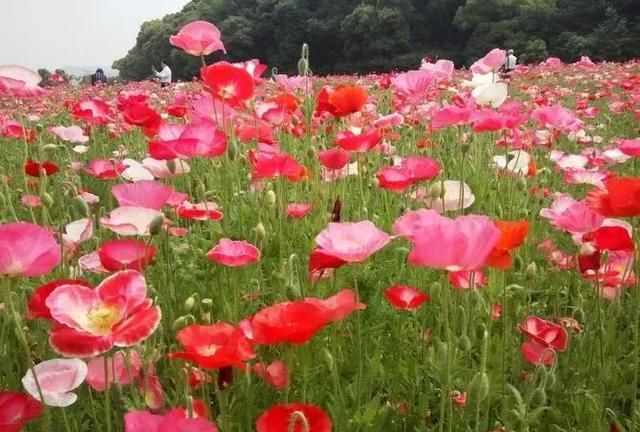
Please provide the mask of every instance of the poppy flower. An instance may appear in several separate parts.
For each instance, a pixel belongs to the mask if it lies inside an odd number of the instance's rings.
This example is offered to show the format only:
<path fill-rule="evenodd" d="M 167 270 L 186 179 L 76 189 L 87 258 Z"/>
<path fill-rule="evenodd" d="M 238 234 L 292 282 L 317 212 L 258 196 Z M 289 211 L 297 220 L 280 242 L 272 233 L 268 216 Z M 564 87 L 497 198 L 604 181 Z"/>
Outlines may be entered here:
<path fill-rule="evenodd" d="M 509 269 L 512 265 L 512 259 L 510 253 L 522 245 L 529 231 L 530 223 L 526 221 L 495 221 L 495 225 L 500 231 L 500 236 L 498 241 L 490 253 L 486 263 L 489 267 L 501 269 Z"/>
<path fill-rule="evenodd" d="M 413 184 L 413 180 L 401 169 L 397 167 L 386 166 L 379 170 L 376 176 L 379 187 L 389 190 L 396 193 L 402 193 Z"/>
<path fill-rule="evenodd" d="M 406 238 L 408 240 L 412 241 L 414 237 L 414 233 L 424 226 L 439 220 L 440 216 L 436 211 L 428 209 L 417 209 L 419 210 L 408 211 L 397 219 L 396 220 L 393 225 L 392 230 L 395 235 Z"/>
<path fill-rule="evenodd" d="M 600 213 L 589 207 L 588 203 L 581 201 L 577 201 L 567 195 L 558 194 L 549 208 L 544 208 L 540 210 L 540 216 L 550 221 L 552 225 L 573 234 L 590 232 L 600 227 L 605 219 Z"/>
<path fill-rule="evenodd" d="M 223 214 L 216 203 L 212 202 L 197 203 L 193 204 L 187 201 L 185 201 L 176 207 L 176 212 L 178 216 L 185 219 L 202 221 L 209 220 L 220 220 L 223 218 Z"/>
<path fill-rule="evenodd" d="M 51 176 L 59 171 L 59 167 L 55 163 L 51 161 L 47 161 L 40 163 L 30 159 L 24 164 L 24 172 L 28 175 L 34 177 L 47 176 Z"/>
<path fill-rule="evenodd" d="M 249 159 L 252 169 L 252 181 L 268 178 L 283 177 L 290 181 L 295 182 L 299 181 L 307 176 L 307 171 L 305 167 L 301 165 L 298 161 L 286 153 L 274 152 L 270 152 L 262 150 L 249 152 Z"/>
<path fill-rule="evenodd" d="M 253 366 L 253 371 L 268 384 L 275 389 L 283 389 L 289 386 L 289 372 L 287 366 L 284 362 L 277 360 L 268 365 L 262 363 L 258 363 Z"/>
<path fill-rule="evenodd" d="M 419 308 L 432 297 L 413 287 L 402 285 L 395 285 L 384 291 L 385 296 L 390 304 L 395 308 L 407 310 L 414 310 Z"/>
<path fill-rule="evenodd" d="M 230 267 L 239 267 L 248 265 L 259 261 L 260 257 L 260 250 L 253 245 L 245 241 L 236 241 L 226 238 L 222 238 L 206 255 L 209 259 L 223 265 Z"/>
<path fill-rule="evenodd" d="M 111 121 L 112 121 L 112 109 L 106 102 L 98 98 L 81 100 L 73 104 L 71 111 L 72 116 L 78 119 L 84 120 L 88 123 L 95 125 L 103 125 Z"/>
<path fill-rule="evenodd" d="M 286 212 L 287 216 L 296 219 L 304 218 L 313 209 L 313 205 L 309 203 L 291 203 L 287 205 Z"/>
<path fill-rule="evenodd" d="M 41 416 L 43 412 L 43 406 L 41 402 L 34 398 L 23 393 L 8 391 L 2 391 L 0 394 L 0 430 L 8 432 L 20 432 L 24 426 L 24 423 L 37 418 Z"/>
<path fill-rule="evenodd" d="M 226 50 L 221 39 L 221 31 L 214 25 L 205 21 L 194 21 L 182 27 L 177 35 L 170 36 L 170 44 L 181 49 L 187 53 L 194 56 L 205 56 L 219 50 L 226 54 Z"/>
<path fill-rule="evenodd" d="M 288 403 L 290 404 L 275 405 L 270 408 L 259 417 L 256 423 L 256 432 L 332 432 L 332 422 L 328 415 L 319 407 L 314 405 L 297 403 Z"/>
<path fill-rule="evenodd" d="M 349 162 L 351 156 L 350 153 L 340 148 L 332 148 L 332 149 L 320 151 L 318 154 L 319 159 L 323 166 L 329 169 L 334 170 L 338 170 L 344 168 Z"/>
<path fill-rule="evenodd" d="M 51 272 L 61 262 L 61 254 L 60 247 L 56 242 L 52 232 L 37 225 L 23 222 L 0 225 L 0 276 L 12 277 L 17 276 L 29 277 L 42 276 Z"/>
<path fill-rule="evenodd" d="M 244 363 L 256 357 L 251 343 L 240 329 L 222 321 L 211 325 L 192 325 L 182 328 L 176 338 L 184 350 L 169 353 L 168 357 L 172 359 L 182 359 L 193 363 L 202 369 L 214 369 L 232 366 L 242 367 Z"/>
<path fill-rule="evenodd" d="M 431 193 L 423 197 L 424 203 L 427 207 L 441 213 L 448 211 L 460 210 L 461 204 L 463 209 L 469 208 L 475 201 L 475 196 L 469 186 L 465 183 L 453 180 L 446 180 L 444 181 L 435 183 L 438 193 Z"/>
<path fill-rule="evenodd" d="M 83 280 L 69 279 L 58 279 L 40 286 L 33 292 L 29 298 L 27 305 L 27 319 L 52 319 L 51 313 L 46 305 L 46 300 L 51 293 L 57 288 L 63 285 L 81 285 L 90 288 L 91 286 L 89 283 Z"/>
<path fill-rule="evenodd" d="M 87 377 L 88 369 L 84 361 L 77 359 L 50 359 L 42 362 L 29 369 L 27 373 L 22 379 L 23 388 L 34 398 L 41 401 L 46 405 L 56 407 L 68 407 L 77 401 L 77 395 L 71 392 L 81 385 Z M 43 400 L 40 399 L 40 391 L 42 394 Z"/>
<path fill-rule="evenodd" d="M 390 237 L 384 232 L 380 230 L 370 221 L 363 221 L 354 223 L 330 223 L 327 228 L 318 234 L 315 239 L 316 244 L 322 253 L 344 261 L 349 263 L 362 262 L 385 246 L 390 242 Z"/>
<path fill-rule="evenodd" d="M 452 392 L 452 400 L 455 405 L 459 407 L 463 407 L 466 405 L 467 401 L 467 393 L 465 392 L 461 392 L 457 390 L 456 390 Z"/>
<path fill-rule="evenodd" d="M 478 270 L 474 271 L 467 271 L 449 272 L 448 278 L 453 287 L 459 290 L 469 290 L 478 289 L 485 286 L 488 282 L 488 279 L 482 270 Z"/>
<path fill-rule="evenodd" d="M 366 102 L 368 97 L 366 89 L 356 85 L 342 85 L 328 95 L 329 112 L 337 117 L 342 117 L 360 111 Z"/>
<path fill-rule="evenodd" d="M 113 347 L 128 347 L 140 343 L 154 332 L 160 322 L 160 309 L 147 298 L 147 288 L 145 278 L 137 271 L 125 270 L 105 278 L 95 290 L 82 285 L 63 285 L 56 288 L 46 299 L 46 305 L 50 311 L 54 325 L 50 335 L 50 343 L 55 351 L 67 356 L 90 357 L 106 352 Z"/>
<path fill-rule="evenodd" d="M 66 225 L 65 226 L 65 231 L 62 236 L 64 245 L 67 247 L 72 247 L 88 240 L 93 236 L 93 223 L 91 219 L 87 218 L 83 218 L 72 222 Z"/>
<path fill-rule="evenodd" d="M 179 105 L 170 105 L 166 110 L 167 114 L 168 114 L 174 117 L 181 118 L 185 117 L 187 112 L 187 107 Z"/>
<path fill-rule="evenodd" d="M 310 254 L 309 261 L 309 272 L 312 276 L 317 273 L 323 273 L 325 270 L 338 268 L 348 263 L 341 259 L 328 254 L 316 247 Z"/>
<path fill-rule="evenodd" d="M 139 376 L 141 369 L 141 358 L 137 351 L 132 350 L 127 352 L 123 351 L 116 352 L 113 356 L 106 359 L 106 363 L 104 356 L 98 356 L 93 358 L 87 362 L 88 373 L 87 378 L 87 382 L 91 388 L 97 391 L 105 391 L 114 383 L 121 385 L 127 385 L 135 381 Z M 107 373 L 105 374 L 105 364 L 107 365 Z M 109 378 L 105 381 L 106 375 Z"/>
<path fill-rule="evenodd" d="M 182 175 L 190 172 L 190 167 L 187 162 L 178 158 L 166 160 L 160 160 L 152 158 L 146 158 L 142 160 L 142 165 L 157 178 L 162 179 L 168 179 Z"/>
<path fill-rule="evenodd" d="M 533 364 L 552 365 L 555 360 L 555 356 L 554 352 L 562 352 L 566 350 L 568 345 L 568 334 L 565 328 L 560 325 L 542 319 L 538 317 L 527 317 L 522 324 L 518 326 L 519 331 L 528 339 L 521 348 L 525 360 Z"/>
<path fill-rule="evenodd" d="M 252 76 L 245 70 L 226 62 L 219 62 L 212 65 L 208 66 L 202 68 L 201 73 L 205 89 L 212 94 L 214 98 L 221 99 L 233 107 L 238 106 L 249 99 L 253 96 L 255 84 Z"/>
<path fill-rule="evenodd" d="M 95 178 L 103 180 L 112 179 L 116 179 L 119 174 L 123 172 L 127 168 L 119 161 L 112 162 L 108 160 L 98 159 L 93 159 L 89 164 L 85 170 L 85 172 Z"/>
<path fill-rule="evenodd" d="M 604 181 L 605 189 L 595 189 L 589 192 L 586 198 L 587 205 L 606 217 L 632 217 L 640 215 L 640 177 L 612 177 Z"/>
<path fill-rule="evenodd" d="M 344 289 L 332 296 L 325 299 L 307 298 L 306 301 L 321 305 L 326 309 L 327 319 L 330 322 L 336 322 L 344 319 L 351 315 L 353 312 L 366 309 L 366 305 L 362 303 L 358 302 L 354 291 L 350 289 Z"/>
<path fill-rule="evenodd" d="M 217 427 L 205 418 L 201 417 L 192 418 L 188 418 L 184 416 L 183 410 L 173 410 L 163 416 L 154 414 L 147 411 L 131 411 L 124 415 L 124 432 L 218 432 Z"/>
<path fill-rule="evenodd" d="M 422 226 L 414 232 L 413 248 L 409 254 L 408 260 L 410 264 L 443 269 L 450 271 L 458 271 L 465 270 L 470 271 L 479 269 L 484 265 L 491 251 L 500 238 L 500 232 L 488 217 L 475 215 L 460 216 L 456 219 L 450 219 L 445 217 L 433 218 L 430 224 Z M 438 244 L 438 249 L 432 246 Z"/>
<path fill-rule="evenodd" d="M 380 143 L 383 138 L 377 128 L 370 128 L 365 130 L 356 130 L 355 132 L 352 130 L 342 131 L 337 133 L 335 139 L 336 145 L 350 152 L 365 152 L 372 149 Z"/>
<path fill-rule="evenodd" d="M 178 126 L 169 133 L 163 133 L 161 128 L 158 135 L 159 139 L 149 143 L 149 152 L 152 157 L 159 160 L 172 160 L 177 158 L 186 159 L 197 157 L 203 157 L 214 158 L 223 154 L 227 149 L 227 137 L 225 133 L 217 129 L 215 125 L 209 121 L 200 120 L 190 124 L 184 127 Z"/>
<path fill-rule="evenodd" d="M 22 195 L 21 200 L 22 205 L 29 208 L 36 208 L 41 207 L 42 203 L 42 201 L 39 196 L 24 194 L 26 195 Z"/>
<path fill-rule="evenodd" d="M 156 248 L 152 245 L 141 241 L 129 239 L 118 239 L 104 242 L 97 251 L 100 263 L 106 270 L 111 271 L 128 270 L 126 269 L 143 271 L 149 264 L 153 262 L 156 254 Z"/>
<path fill-rule="evenodd" d="M 107 215 L 100 218 L 101 225 L 109 229 L 115 233 L 122 236 L 149 235 L 151 224 L 158 218 L 163 217 L 163 213 L 153 209 L 141 207 L 135 207 L 127 206 L 125 207 L 119 207 L 113 210 Z"/>
<path fill-rule="evenodd" d="M 633 139 L 621 140 L 618 149 L 628 156 L 636 157 L 640 158 L 640 138 L 635 138 L 637 139 Z"/>
<path fill-rule="evenodd" d="M 151 180 L 144 180 L 131 183 L 119 184 L 111 187 L 111 193 L 121 207 L 130 206 L 159 210 L 167 204 L 172 205 L 178 205 L 187 198 L 186 194 L 179 193 L 175 192 L 172 188 Z"/>
<path fill-rule="evenodd" d="M 131 104 L 124 110 L 123 115 L 124 120 L 128 124 L 142 127 L 146 136 L 154 136 L 163 120 L 156 111 L 146 103 L 140 103 L 138 104 Z"/>
<path fill-rule="evenodd" d="M 36 97 L 41 96 L 46 93 L 46 90 L 38 85 L 42 79 L 38 73 L 25 67 L 13 65 L 0 66 L 0 93 L 12 97 Z"/>
<path fill-rule="evenodd" d="M 598 250 L 605 251 L 603 250 L 612 251 L 634 251 L 634 244 L 632 239 L 628 230 L 620 226 L 602 226 L 587 237 L 593 237 L 593 243 Z"/>
<path fill-rule="evenodd" d="M 497 72 L 503 65 L 505 61 L 506 55 L 506 51 L 496 48 L 487 53 L 482 59 L 477 60 L 469 69 L 475 74 L 487 74 L 491 72 Z"/>

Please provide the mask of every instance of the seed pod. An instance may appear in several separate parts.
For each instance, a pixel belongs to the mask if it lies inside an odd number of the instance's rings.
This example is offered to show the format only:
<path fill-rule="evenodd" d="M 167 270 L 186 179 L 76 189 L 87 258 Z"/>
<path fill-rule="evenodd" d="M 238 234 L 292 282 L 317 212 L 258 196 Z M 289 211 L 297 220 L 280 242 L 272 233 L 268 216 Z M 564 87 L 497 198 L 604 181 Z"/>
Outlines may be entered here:
<path fill-rule="evenodd" d="M 473 398 L 480 402 L 486 399 L 489 394 L 490 387 L 488 374 L 477 372 L 471 382 L 470 387 L 471 393 Z"/>
<path fill-rule="evenodd" d="M 76 209 L 82 216 L 89 217 L 90 215 L 90 211 L 89 207 L 87 203 L 84 199 L 79 196 L 76 196 L 73 201 L 73 203 Z"/>

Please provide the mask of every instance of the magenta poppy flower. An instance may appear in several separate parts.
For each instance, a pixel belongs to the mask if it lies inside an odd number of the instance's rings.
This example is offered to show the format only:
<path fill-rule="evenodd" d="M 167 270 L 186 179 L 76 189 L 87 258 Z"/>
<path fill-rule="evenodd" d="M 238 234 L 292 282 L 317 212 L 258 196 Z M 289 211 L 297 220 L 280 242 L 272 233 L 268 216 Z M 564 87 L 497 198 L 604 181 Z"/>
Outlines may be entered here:
<path fill-rule="evenodd" d="M 226 50 L 221 39 L 221 33 L 215 25 L 205 21 L 194 21 L 181 28 L 177 35 L 170 36 L 170 44 L 181 49 L 190 55 L 199 56 L 205 56 L 219 50 L 226 54 Z"/>
<path fill-rule="evenodd" d="M 602 215 L 592 209 L 583 201 L 577 201 L 567 195 L 557 195 L 550 208 L 544 208 L 540 210 L 540 216 L 548 220 L 556 227 L 571 233 L 581 233 L 590 232 L 600 227 L 605 219 Z"/>
<path fill-rule="evenodd" d="M 503 65 L 505 61 L 506 57 L 506 51 L 496 48 L 487 53 L 482 59 L 477 60 L 469 69 L 475 74 L 479 74 L 481 75 L 493 72 L 497 72 Z"/>
<path fill-rule="evenodd" d="M 177 125 L 172 128 L 170 132 L 163 132 L 162 126 L 158 135 L 159 139 L 149 143 L 149 152 L 152 157 L 159 160 L 173 160 L 177 158 L 186 159 L 197 157 L 204 157 L 213 158 L 224 154 L 227 148 L 227 137 L 225 133 L 217 129 L 215 125 L 210 121 L 200 120 L 183 127 L 182 125 Z"/>
<path fill-rule="evenodd" d="M 58 407 L 68 407 L 77 401 L 77 395 L 71 392 L 81 385 L 87 377 L 87 366 L 84 361 L 77 359 L 50 359 L 42 362 L 36 365 L 26 373 L 22 380 L 23 387 L 31 396 L 49 406 Z M 42 392 L 43 400 L 41 400 L 40 392 Z M 34 373 L 37 378 L 37 383 L 34 377 Z"/>
<path fill-rule="evenodd" d="M 528 363 L 539 365 L 552 365 L 555 361 L 555 352 L 562 352 L 566 350 L 568 345 L 568 331 L 562 326 L 535 316 L 533 317 L 527 317 L 523 323 L 518 326 L 519 331 L 529 340 L 521 345 L 521 349 L 523 356 Z"/>
<path fill-rule="evenodd" d="M 166 205 L 178 205 L 187 198 L 186 194 L 180 193 L 175 191 L 170 187 L 151 180 L 144 180 L 131 183 L 119 184 L 112 187 L 111 192 L 121 207 L 129 206 L 146 208 L 159 210 Z"/>
<path fill-rule="evenodd" d="M 188 418 L 182 409 L 176 409 L 171 411 L 163 416 L 149 413 L 148 411 L 131 411 L 124 415 L 124 422 L 125 432 L 218 432 L 217 426 L 202 417 Z"/>
<path fill-rule="evenodd" d="M 411 286 L 399 285 L 395 285 L 384 291 L 385 296 L 390 304 L 395 308 L 407 310 L 414 310 L 420 308 L 423 304 L 432 299 L 429 295 Z"/>
<path fill-rule="evenodd" d="M 147 298 L 147 288 L 145 278 L 133 269 L 116 273 L 104 279 L 100 285 L 94 289 L 81 285 L 61 285 L 50 293 L 45 302 L 55 324 L 50 334 L 50 343 L 54 350 L 63 355 L 73 357 L 86 357 L 98 355 L 108 351 L 113 347 L 129 347 L 142 342 L 154 332 L 160 322 L 160 308 L 152 305 L 152 300 Z"/>
<path fill-rule="evenodd" d="M 61 261 L 61 248 L 56 242 L 52 232 L 37 225 L 29 223 L 18 222 L 0 226 L 0 276 L 12 277 L 17 276 L 31 277 L 45 275 L 51 272 Z"/>
<path fill-rule="evenodd" d="M 142 241 L 127 239 L 119 239 L 115 240 L 110 240 L 102 244 L 97 252 L 100 261 L 92 264 L 99 264 L 108 271 L 116 271 L 129 269 L 141 271 L 145 269 L 149 264 L 153 262 L 156 254 L 156 248 L 152 245 Z"/>
<path fill-rule="evenodd" d="M 259 261 L 260 257 L 260 252 L 258 248 L 251 244 L 245 241 L 236 241 L 226 238 L 222 238 L 206 255 L 209 259 L 223 265 L 230 267 L 239 267 L 248 265 Z"/>
<path fill-rule="evenodd" d="M 127 352 L 121 351 L 116 352 L 113 356 L 106 359 L 108 381 L 105 380 L 105 360 L 104 356 L 95 357 L 87 362 L 88 371 L 87 382 L 95 391 L 104 391 L 114 383 L 121 385 L 126 385 L 131 383 L 137 379 L 141 370 L 141 358 L 137 351 L 132 350 Z"/>
<path fill-rule="evenodd" d="M 113 162 L 108 160 L 98 159 L 93 159 L 89 164 L 85 170 L 87 174 L 98 179 L 104 180 L 109 179 L 115 179 L 119 174 L 123 172 L 126 168 L 120 161 Z"/>
<path fill-rule="evenodd" d="M 433 222 L 438 221 L 441 217 L 439 213 L 434 210 L 426 209 L 417 209 L 419 210 L 408 211 L 403 215 L 396 219 L 392 228 L 394 234 L 405 238 L 408 240 L 412 241 L 414 237 L 414 233 L 424 226 L 428 225 Z"/>
<path fill-rule="evenodd" d="M 408 173 L 404 172 L 401 168 L 397 167 L 385 166 L 376 175 L 379 187 L 397 193 L 402 193 L 414 183 Z"/>
<path fill-rule="evenodd" d="M 413 233 L 413 240 L 414 246 L 409 255 L 408 262 L 414 265 L 444 269 L 449 271 L 476 270 L 484 265 L 491 251 L 500 238 L 500 232 L 491 219 L 484 216 L 470 215 L 452 219 L 441 216 L 432 220 L 430 224 L 422 226 Z"/>
<path fill-rule="evenodd" d="M 623 153 L 629 156 L 640 158 L 640 137 L 635 139 L 631 139 L 621 140 L 618 149 Z"/>
<path fill-rule="evenodd" d="M 328 227 L 316 236 L 315 240 L 322 253 L 339 259 L 349 263 L 362 262 L 385 246 L 390 242 L 390 237 L 384 232 L 379 229 L 370 221 L 362 221 L 354 223 L 330 223 Z"/>

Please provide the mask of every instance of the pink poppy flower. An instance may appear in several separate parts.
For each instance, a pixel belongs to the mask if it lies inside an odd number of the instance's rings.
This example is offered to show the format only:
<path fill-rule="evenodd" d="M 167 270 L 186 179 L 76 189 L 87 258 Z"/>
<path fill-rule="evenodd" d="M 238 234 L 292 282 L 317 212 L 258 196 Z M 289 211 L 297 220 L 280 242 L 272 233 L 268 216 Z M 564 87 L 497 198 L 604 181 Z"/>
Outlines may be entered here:
<path fill-rule="evenodd" d="M 429 71 L 439 80 L 447 79 L 451 78 L 455 68 L 454 62 L 444 59 L 438 60 L 434 63 L 430 63 L 424 60 L 421 63 L 420 69 Z"/>
<path fill-rule="evenodd" d="M 532 119 L 537 121 L 541 127 L 544 127 L 557 129 L 566 134 L 576 133 L 583 129 L 583 124 L 572 111 L 559 105 L 553 105 L 555 106 L 542 107 L 534 110 L 531 116 Z"/>
<path fill-rule="evenodd" d="M 27 277 L 42 276 L 51 272 L 61 261 L 60 247 L 56 242 L 52 232 L 37 225 L 29 223 L 18 222 L 9 224 L 0 225 L 0 276 L 20 276 Z"/>
<path fill-rule="evenodd" d="M 216 203 L 212 202 L 197 203 L 193 204 L 187 201 L 183 201 L 176 209 L 177 215 L 182 218 L 186 219 L 203 221 L 208 220 L 220 220 L 223 218 L 223 214 Z"/>
<path fill-rule="evenodd" d="M 82 256 L 78 259 L 78 264 L 81 270 L 97 274 L 102 273 L 108 273 L 109 271 L 102 265 L 98 251 L 93 252 Z"/>
<path fill-rule="evenodd" d="M 93 235 L 93 223 L 91 219 L 83 218 L 70 223 L 65 226 L 65 232 L 62 236 L 64 244 L 67 246 L 77 245 L 90 239 Z"/>
<path fill-rule="evenodd" d="M 459 407 L 463 407 L 466 405 L 467 401 L 467 393 L 465 392 L 461 392 L 457 390 L 456 390 L 452 392 L 452 400 L 455 405 Z"/>
<path fill-rule="evenodd" d="M 38 85 L 42 79 L 38 73 L 25 67 L 14 65 L 7 65 L 5 66 L 0 66 L 0 94 L 4 94 L 8 96 L 21 98 L 26 97 L 36 97 L 44 95 L 46 90 Z"/>
<path fill-rule="evenodd" d="M 314 303 L 321 306 L 326 309 L 326 317 L 329 322 L 336 322 L 344 319 L 351 315 L 354 311 L 366 309 L 366 304 L 358 302 L 354 291 L 350 289 L 344 289 L 332 296 L 325 299 L 307 298 L 306 302 Z"/>
<path fill-rule="evenodd" d="M 618 149 L 623 153 L 629 156 L 636 157 L 640 158 L 640 137 L 635 139 L 631 139 L 621 140 Z"/>
<path fill-rule="evenodd" d="M 137 351 L 132 350 L 127 352 L 121 351 L 116 352 L 114 355 L 106 360 L 108 381 L 105 380 L 105 361 L 104 356 L 95 357 L 87 362 L 88 371 L 87 382 L 91 388 L 97 391 L 104 391 L 114 383 L 121 385 L 126 385 L 135 381 L 139 376 L 141 369 L 141 361 L 140 356 Z"/>
<path fill-rule="evenodd" d="M 85 170 L 86 173 L 98 179 L 106 180 L 107 179 L 115 179 L 120 173 L 126 169 L 126 168 L 120 161 L 112 162 L 108 160 L 99 159 L 95 159 L 90 162 L 88 166 Z"/>
<path fill-rule="evenodd" d="M 450 272 L 448 276 L 449 280 L 453 287 L 459 290 L 469 290 L 478 289 L 485 286 L 488 282 L 488 279 L 482 270 L 478 270 L 476 271 L 468 271 Z"/>
<path fill-rule="evenodd" d="M 379 117 L 378 119 L 374 121 L 373 125 L 378 128 L 388 128 L 398 126 L 404 124 L 404 117 L 400 114 L 396 112 L 388 115 Z"/>
<path fill-rule="evenodd" d="M 40 197 L 34 195 L 30 195 L 26 194 L 21 196 L 21 202 L 23 206 L 31 208 L 36 208 L 41 207 L 42 203 Z"/>
<path fill-rule="evenodd" d="M 186 194 L 175 192 L 172 188 L 151 180 L 145 180 L 126 184 L 119 184 L 112 187 L 111 192 L 120 206 L 123 207 L 129 206 L 136 207 L 141 207 L 150 209 L 159 210 L 166 204 L 173 205 L 178 205 L 187 198 Z"/>
<path fill-rule="evenodd" d="M 268 384 L 275 389 L 283 389 L 289 387 L 289 372 L 287 366 L 284 362 L 277 360 L 268 365 L 262 363 L 258 363 L 253 366 L 253 371 Z"/>
<path fill-rule="evenodd" d="M 150 225 L 158 218 L 163 217 L 163 213 L 150 208 L 126 206 L 124 207 L 119 207 L 113 210 L 107 215 L 100 218 L 101 225 L 109 229 L 115 233 L 122 236 L 149 235 Z"/>
<path fill-rule="evenodd" d="M 422 227 L 438 221 L 441 217 L 436 211 L 428 209 L 417 209 L 419 210 L 409 211 L 395 220 L 392 230 L 394 234 L 405 238 L 408 240 L 413 241 L 414 233 L 420 230 Z"/>
<path fill-rule="evenodd" d="M 89 137 L 85 135 L 84 130 L 78 126 L 68 126 L 70 127 L 61 126 L 53 127 L 49 129 L 51 133 L 58 137 L 60 139 L 68 142 L 80 144 L 84 144 L 89 141 Z"/>
<path fill-rule="evenodd" d="M 397 167 L 386 166 L 381 169 L 376 175 L 379 187 L 397 193 L 402 193 L 414 183 L 408 173 L 404 172 L 401 168 Z"/>
<path fill-rule="evenodd" d="M 170 134 L 166 135 L 162 133 L 158 134 L 160 139 L 149 143 L 149 153 L 153 158 L 161 160 L 173 160 L 177 158 L 186 159 L 197 157 L 204 157 L 213 158 L 222 155 L 227 149 L 227 137 L 225 133 L 217 129 L 215 125 L 209 121 L 200 120 L 190 124 L 183 128 L 180 126 Z"/>
<path fill-rule="evenodd" d="M 481 75 L 486 74 L 493 72 L 497 72 L 503 65 L 505 61 L 506 57 L 506 51 L 496 48 L 492 50 L 481 59 L 476 61 L 470 68 L 472 73 Z"/>
<path fill-rule="evenodd" d="M 431 299 L 429 295 L 411 286 L 399 285 L 395 285 L 384 291 L 385 296 L 390 304 L 397 309 L 412 310 L 420 308 L 423 304 Z"/>
<path fill-rule="evenodd" d="M 258 248 L 251 244 L 245 241 L 236 241 L 226 238 L 222 238 L 206 255 L 209 259 L 223 265 L 230 267 L 236 267 L 245 266 L 259 261 L 260 257 L 260 252 Z"/>
<path fill-rule="evenodd" d="M 563 230 L 573 233 L 584 233 L 592 231 L 601 226 L 605 218 L 597 212 L 588 207 L 586 203 L 582 201 L 575 201 L 571 196 L 559 194 L 552 204 L 551 208 L 544 208 L 540 210 L 540 216 L 549 220 L 551 224 Z"/>
<path fill-rule="evenodd" d="M 430 224 L 422 226 L 414 232 L 414 246 L 409 255 L 408 260 L 410 264 L 443 269 L 450 271 L 471 271 L 479 269 L 484 265 L 491 251 L 500 238 L 500 232 L 492 221 L 484 216 L 471 215 L 460 217 L 456 219 L 450 219 L 446 217 L 434 218 Z M 439 245 L 435 249 L 433 245 Z"/>
<path fill-rule="evenodd" d="M 395 92 L 408 97 L 414 96 L 420 99 L 423 98 L 426 91 L 434 81 L 435 77 L 429 70 L 411 70 L 410 71 L 401 73 L 392 78 L 391 83 Z"/>
<path fill-rule="evenodd" d="M 132 411 L 125 414 L 124 419 L 125 432 L 218 432 L 217 427 L 203 417 L 188 418 L 183 414 L 182 410 L 173 410 L 163 416 L 152 414 L 146 411 Z"/>
<path fill-rule="evenodd" d="M 129 270 L 119 272 L 103 280 L 95 290 L 82 285 L 63 285 L 57 288 L 48 296 L 46 303 L 55 324 L 50 334 L 50 343 L 54 350 L 65 356 L 89 357 L 104 353 L 114 347 L 128 347 L 140 343 L 154 332 L 160 322 L 160 309 L 147 298 L 147 287 L 144 277 L 136 271 Z"/>
<path fill-rule="evenodd" d="M 257 59 L 253 59 L 248 61 L 243 62 L 233 63 L 233 66 L 243 69 L 249 73 L 254 79 L 256 84 L 262 83 L 265 79 L 261 78 L 264 73 L 268 68 L 268 66 L 259 62 L 261 61 Z"/>
<path fill-rule="evenodd" d="M 112 121 L 112 109 L 106 102 L 98 98 L 94 98 L 92 99 L 86 99 L 75 103 L 72 108 L 72 115 L 76 118 L 83 120 L 91 124 L 99 125 L 103 125 L 111 121 Z"/>
<path fill-rule="evenodd" d="M 194 21 L 181 28 L 177 35 L 170 36 L 170 44 L 181 49 L 190 55 L 199 56 L 206 56 L 216 51 L 220 50 L 226 54 L 226 50 L 221 39 L 221 34 L 218 28 L 214 25 L 205 21 Z"/>
<path fill-rule="evenodd" d="M 318 234 L 315 239 L 316 244 L 323 253 L 349 263 L 362 262 L 385 246 L 390 242 L 390 237 L 384 232 L 380 230 L 370 221 L 362 221 L 354 223 L 330 223 L 328 227 Z"/>
<path fill-rule="evenodd" d="M 98 196 L 86 191 L 81 191 L 83 192 L 79 192 L 78 196 L 88 204 L 95 204 L 99 202 L 100 202 L 100 200 L 99 196 Z"/>
<path fill-rule="evenodd" d="M 81 385 L 87 377 L 87 366 L 84 361 L 77 359 L 52 359 L 41 362 L 28 371 L 22 379 L 23 388 L 34 398 L 42 402 L 46 405 L 56 407 L 68 407 L 77 401 L 77 395 L 71 392 Z M 44 400 L 41 400 L 38 388 L 39 383 L 40 389 Z M 36 384 L 34 373 L 37 378 L 38 384 Z"/>
<path fill-rule="evenodd" d="M 286 212 L 289 217 L 296 219 L 303 218 L 309 214 L 313 207 L 313 205 L 309 203 L 291 203 L 287 205 Z"/>
<path fill-rule="evenodd" d="M 104 242 L 100 247 L 97 252 L 99 259 L 99 264 L 108 271 L 131 270 L 136 270 L 141 271 L 154 261 L 156 253 L 156 248 L 152 245 L 142 241 L 127 239 L 118 239 Z"/>
<path fill-rule="evenodd" d="M 170 179 L 190 172 L 190 168 L 186 161 L 179 159 L 160 160 L 152 158 L 146 158 L 142 160 L 142 165 L 157 178 L 162 179 Z"/>

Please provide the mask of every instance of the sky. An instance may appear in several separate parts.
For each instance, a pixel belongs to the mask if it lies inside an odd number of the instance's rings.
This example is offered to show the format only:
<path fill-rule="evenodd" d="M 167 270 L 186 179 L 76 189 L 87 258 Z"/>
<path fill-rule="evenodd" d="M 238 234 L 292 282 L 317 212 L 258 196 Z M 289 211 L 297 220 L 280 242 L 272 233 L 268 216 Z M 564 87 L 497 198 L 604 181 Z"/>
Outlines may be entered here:
<path fill-rule="evenodd" d="M 50 69 L 67 66 L 81 67 L 83 66 L 110 67 L 114 60 L 121 58 L 133 47 L 141 24 L 145 21 L 179 11 L 190 0 L 0 0 L 0 65 L 17 64 L 36 69 L 42 67 Z"/>

